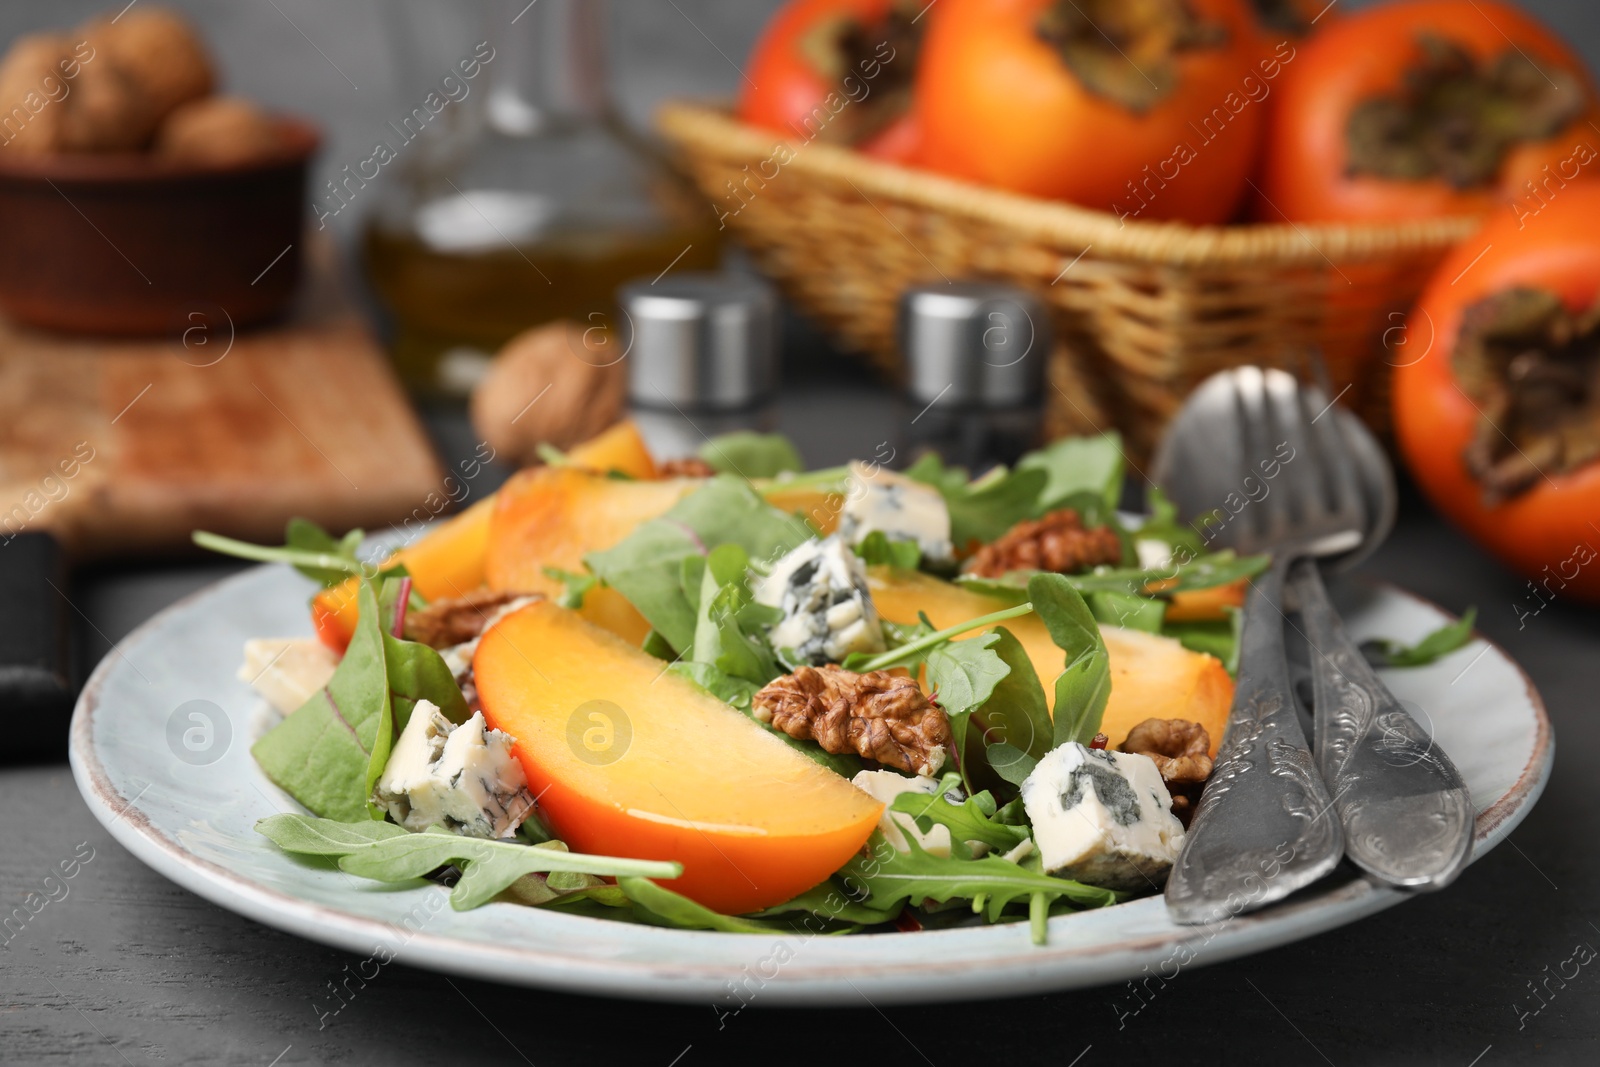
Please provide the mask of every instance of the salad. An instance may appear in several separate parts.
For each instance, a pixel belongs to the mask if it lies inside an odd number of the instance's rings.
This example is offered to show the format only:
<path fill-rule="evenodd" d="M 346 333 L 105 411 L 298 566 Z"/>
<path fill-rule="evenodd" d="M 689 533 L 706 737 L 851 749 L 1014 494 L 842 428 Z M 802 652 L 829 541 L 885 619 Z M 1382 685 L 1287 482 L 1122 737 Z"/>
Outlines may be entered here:
<path fill-rule="evenodd" d="M 1232 701 L 1237 622 L 1247 583 L 1269 561 L 1209 549 L 1204 524 L 1184 525 L 1157 490 L 1140 523 L 1119 516 L 1124 461 L 1116 436 L 1066 439 L 974 478 L 927 455 L 901 473 L 872 460 L 808 472 L 784 438 L 743 433 L 710 441 L 697 457 L 657 462 L 627 422 L 587 443 L 513 476 L 498 492 L 375 562 L 360 558 L 361 531 L 337 539 L 304 520 L 291 521 L 283 547 L 261 547 L 197 532 L 200 545 L 249 559 L 290 563 L 321 587 L 311 599 L 316 638 L 260 638 L 247 643 L 242 673 L 283 715 L 251 749 L 261 770 L 308 811 L 263 819 L 257 829 L 286 852 L 333 857 L 345 872 L 389 883 L 432 877 L 460 910 L 496 901 L 622 921 L 729 932 L 906 930 L 1027 921 L 1042 944 L 1048 917 L 1160 891 L 1211 768 Z"/>

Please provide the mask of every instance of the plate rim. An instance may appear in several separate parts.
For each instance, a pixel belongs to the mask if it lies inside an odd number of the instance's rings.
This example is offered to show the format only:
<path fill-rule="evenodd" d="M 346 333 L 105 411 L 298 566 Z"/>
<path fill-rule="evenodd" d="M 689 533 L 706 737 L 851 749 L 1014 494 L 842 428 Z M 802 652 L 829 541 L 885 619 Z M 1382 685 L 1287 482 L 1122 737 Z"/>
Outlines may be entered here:
<path fill-rule="evenodd" d="M 948 961 L 937 958 L 874 964 L 865 975 L 858 964 L 835 963 L 761 981 L 764 1004 L 825 1005 L 866 996 L 852 979 L 892 979 L 899 985 L 874 989 L 874 1004 L 986 999 L 1105 985 L 1131 973 L 1114 958 L 1200 941 L 1205 952 L 1184 965 L 1203 966 L 1293 943 L 1362 919 L 1419 895 L 1380 886 L 1351 873 L 1345 881 L 1312 894 L 1309 889 L 1268 909 L 1209 924 L 1094 946 L 1027 945 L 1022 952 Z M 289 934 L 356 953 L 395 937 L 394 925 L 268 887 L 190 850 L 155 827 L 136 805 L 142 790 L 129 800 L 116 789 L 94 746 L 94 721 L 105 685 L 121 659 L 156 634 L 168 620 L 269 570 L 292 571 L 278 564 L 251 566 L 192 592 L 150 616 L 111 648 L 92 672 L 74 708 L 69 737 L 69 763 L 80 794 L 103 827 L 134 856 L 167 879 L 218 906 Z M 728 1001 L 736 975 L 728 963 L 679 960 L 667 963 L 576 956 L 527 943 L 506 946 L 417 930 L 390 953 L 399 962 L 471 978 L 604 996 L 687 1002 Z M 1538 802 L 1553 769 L 1554 733 L 1542 695 L 1520 663 L 1495 641 L 1474 629 L 1473 634 L 1515 669 L 1534 714 L 1536 727 L 1531 752 L 1511 788 L 1475 818 L 1472 863 L 1505 838 Z M 751 935 L 630 926 L 639 937 L 682 941 L 753 942 Z M 1459 618 L 1427 599 L 1386 580 L 1349 576 L 1345 580 L 1399 596 L 1452 619 Z M 996 974 L 1001 980 L 981 989 L 950 981 L 951 974 Z M 935 938 L 971 931 L 944 930 L 873 936 Z M 1242 925 L 1243 933 L 1213 946 L 1214 930 Z M 559 924 L 607 921 L 590 917 L 549 914 Z M 1117 906 L 1160 905 L 1159 895 Z M 1075 916 L 1057 916 L 1052 922 L 1070 922 Z"/>

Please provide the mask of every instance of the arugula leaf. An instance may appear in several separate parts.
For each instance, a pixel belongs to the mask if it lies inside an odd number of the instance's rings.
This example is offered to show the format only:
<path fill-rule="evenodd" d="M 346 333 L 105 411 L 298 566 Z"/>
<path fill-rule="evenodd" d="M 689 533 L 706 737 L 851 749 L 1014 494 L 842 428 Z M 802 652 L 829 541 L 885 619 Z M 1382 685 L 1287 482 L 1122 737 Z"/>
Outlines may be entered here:
<path fill-rule="evenodd" d="M 338 857 L 350 854 L 378 841 L 408 834 L 407 830 L 392 823 L 369 820 L 361 822 L 343 822 L 322 818 L 314 818 L 296 813 L 282 813 L 258 820 L 255 828 L 285 851 L 300 854 Z"/>
<path fill-rule="evenodd" d="M 1374 668 L 1427 666 L 1471 641 L 1477 613 L 1476 607 L 1469 607 L 1461 618 L 1434 631 L 1412 647 L 1393 639 L 1381 638 L 1370 639 L 1361 643 L 1360 649 Z"/>
<path fill-rule="evenodd" d="M 1048 479 L 1039 493 L 1034 516 L 1065 506 L 1068 498 L 1080 492 L 1092 493 L 1101 500 L 1107 512 L 1114 512 L 1120 499 L 1124 476 L 1124 462 L 1120 436 L 1113 432 L 1099 436 L 1062 438 L 1041 449 L 1023 456 L 1017 464 L 1018 471 L 1043 471 Z"/>
<path fill-rule="evenodd" d="M 902 539 L 890 540 L 884 532 L 875 530 L 854 547 L 855 553 L 869 566 L 885 564 L 907 570 L 916 570 L 921 564 L 921 551 L 916 541 Z"/>
<path fill-rule="evenodd" d="M 971 717 L 978 730 L 970 735 L 963 768 L 970 764 L 975 779 L 986 766 L 1003 780 L 1010 781 L 996 764 L 996 758 L 1015 764 L 1016 759 L 1004 750 L 997 751 L 997 746 L 1005 744 L 1031 761 L 1041 758 L 1053 747 L 1053 722 L 1042 685 L 1024 646 L 1008 629 L 999 627 L 994 631 L 1000 638 L 992 650 L 1009 669 L 1007 675 L 997 683 L 990 697 Z"/>
<path fill-rule="evenodd" d="M 359 528 L 348 531 L 344 537 L 336 540 L 320 526 L 306 519 L 297 517 L 288 520 L 285 533 L 285 547 L 302 552 L 331 555 L 359 568 L 361 563 L 356 554 L 364 538 L 364 532 Z M 340 584 L 350 576 L 345 568 L 330 568 L 295 564 L 295 570 L 325 586 Z"/>
<path fill-rule="evenodd" d="M 999 466 L 977 481 L 968 481 L 966 471 L 960 468 L 946 468 L 937 455 L 928 452 L 904 472 L 907 477 L 934 486 L 944 497 L 951 517 L 952 541 L 959 553 L 969 551 L 971 544 L 994 541 L 1017 523 L 1038 514 L 1039 498 L 1049 480 L 1047 472 L 1040 470 L 1008 470 Z"/>
<path fill-rule="evenodd" d="M 667 673 L 684 678 L 721 700 L 742 711 L 749 713 L 753 696 L 762 687 L 745 679 L 733 677 L 711 664 L 691 661 L 679 661 L 667 667 Z"/>
<path fill-rule="evenodd" d="M 648 631 L 641 644 L 641 650 L 658 659 L 670 661 L 676 659 L 677 653 L 658 632 L 653 629 Z"/>
<path fill-rule="evenodd" d="M 743 548 L 732 543 L 716 546 L 703 561 L 698 598 L 699 607 L 690 660 L 712 665 L 725 674 L 761 686 L 783 674 L 761 626 L 775 622 L 782 614 L 775 609 L 754 602 L 747 584 L 749 559 Z"/>
<path fill-rule="evenodd" d="M 679 652 L 691 648 L 696 630 L 696 607 L 683 590 L 683 559 L 703 555 L 720 544 L 737 544 L 754 560 L 773 560 L 813 536 L 803 521 L 771 507 L 743 479 L 721 474 L 689 495 L 660 517 L 641 524 L 616 546 L 583 557 L 589 569 L 629 600 L 666 642 Z"/>
<path fill-rule="evenodd" d="M 945 712 L 949 723 L 954 751 L 963 755 L 960 764 L 962 782 L 970 792 L 973 786 L 971 761 L 967 757 L 970 716 L 989 701 L 997 686 L 1009 675 L 1011 668 L 992 648 L 1002 639 L 997 630 L 970 639 L 943 644 L 931 650 L 926 657 L 926 679 L 935 701 Z"/>
<path fill-rule="evenodd" d="M 1174 549 L 1184 549 L 1191 557 L 1203 554 L 1205 550 L 1203 540 L 1193 528 L 1181 522 L 1176 504 L 1157 486 L 1151 485 L 1146 494 L 1147 519 L 1134 533 L 1135 540 L 1150 540 L 1159 541 Z"/>
<path fill-rule="evenodd" d="M 804 472 L 804 463 L 792 442 L 782 434 L 761 434 L 750 431 L 737 431 L 712 438 L 698 450 L 698 457 L 720 473 L 736 474 L 747 479 L 768 478 L 787 472 Z"/>
<path fill-rule="evenodd" d="M 556 601 L 561 607 L 573 610 L 580 610 L 589 591 L 600 583 L 600 579 L 593 574 L 568 571 L 552 566 L 542 567 L 545 576 L 563 584 L 563 591 Z"/>
<path fill-rule="evenodd" d="M 900 852 L 874 830 L 868 857 L 857 854 L 838 872 L 850 889 L 859 889 L 870 906 L 884 911 L 898 904 L 942 903 L 955 899 L 982 899 L 982 912 L 991 924 L 999 919 L 1006 906 L 1020 899 L 1042 894 L 1046 902 L 1062 898 L 1087 907 L 1109 906 L 1123 898 L 1116 892 L 1026 870 L 1019 865 L 994 855 L 976 859 L 937 856 L 923 850 L 908 834 L 909 851 Z M 1041 931 L 1035 929 L 1036 942 Z"/>
<path fill-rule="evenodd" d="M 1148 596 L 1169 596 L 1173 593 L 1224 585 L 1262 573 L 1271 562 L 1267 554 L 1239 557 L 1230 549 L 1157 568 L 1101 568 L 1089 573 L 1061 576 L 1075 589 L 1083 594 L 1106 592 Z M 956 582 L 986 595 L 1013 600 L 1025 599 L 1027 584 L 1038 571 L 1018 570 L 996 578 L 982 578 L 966 575 L 959 576 Z"/>
<path fill-rule="evenodd" d="M 967 843 L 975 840 L 1002 854 L 1031 838 L 1029 827 L 1004 824 L 993 821 L 996 804 L 988 792 L 973 794 L 960 804 L 951 803 L 942 792 L 930 796 L 914 793 L 905 793 L 897 796 L 889 810 L 910 815 L 923 833 L 929 832 L 934 824 L 945 825 L 951 832 L 952 850 L 964 858 L 972 859 L 972 851 Z"/>
<path fill-rule="evenodd" d="M 288 852 L 339 857 L 339 866 L 348 873 L 384 882 L 408 881 L 445 866 L 457 866 L 463 872 L 450 897 L 455 910 L 467 910 L 485 904 L 528 873 L 571 872 L 611 877 L 676 878 L 683 872 L 680 863 L 570 853 L 560 841 L 533 846 L 512 842 L 467 837 L 435 830 L 413 833 L 378 822 L 370 827 L 387 826 L 392 832 L 366 829 L 287 812 L 258 821 L 255 828 Z"/>
<path fill-rule="evenodd" d="M 1040 573 L 1031 578 L 1028 587 L 1030 601 L 1044 622 L 1055 644 L 1066 653 L 1067 666 L 1055 681 L 1054 728 L 1055 747 L 1073 741 L 1087 745 L 1099 730 L 1111 685 L 1108 654 L 1094 617 L 1084 600 L 1062 575 Z"/>
<path fill-rule="evenodd" d="M 699 929 L 735 933 L 770 934 L 776 932 L 789 932 L 792 928 L 787 924 L 723 915 L 641 877 L 620 877 L 616 885 L 640 911 L 639 918 L 652 924 L 683 929 Z"/>
<path fill-rule="evenodd" d="M 1001 778 L 1012 785 L 1020 787 L 1036 766 L 1038 759 L 1007 742 L 998 742 L 987 747 L 986 754 L 990 765 Z"/>
<path fill-rule="evenodd" d="M 802 912 L 827 920 L 851 923 L 863 926 L 879 925 L 893 921 L 901 912 L 902 906 L 885 909 L 874 908 L 853 899 L 836 879 L 830 879 L 783 903 L 754 914 L 760 918 Z"/>
<path fill-rule="evenodd" d="M 1152 633 L 1161 633 L 1166 607 L 1165 601 L 1132 594 L 1113 592 L 1088 593 L 1085 598 L 1094 616 L 1100 623 Z"/>
<path fill-rule="evenodd" d="M 860 673 L 919 663 L 931 649 L 936 648 L 965 633 L 984 629 L 997 623 L 1030 613 L 1033 609 L 1029 603 L 1016 606 L 977 617 L 938 631 L 921 634 L 908 643 L 880 654 L 851 653 L 842 664 L 846 669 Z"/>
<path fill-rule="evenodd" d="M 326 587 L 337 585 L 354 576 L 390 577 L 404 574 L 403 566 L 398 565 L 380 570 L 356 557 L 356 551 L 364 535 L 360 529 L 353 530 L 337 541 L 314 524 L 304 519 L 291 519 L 286 530 L 286 545 L 279 547 L 257 545 L 201 530 L 194 531 L 190 537 L 197 546 L 225 555 L 258 562 L 286 563 Z"/>
<path fill-rule="evenodd" d="M 1221 660 L 1231 675 L 1237 674 L 1240 635 L 1242 630 L 1242 612 L 1235 608 L 1229 607 L 1224 609 L 1229 617 L 1225 620 L 1218 620 L 1166 623 L 1160 632 L 1177 640 L 1190 650 L 1210 654 Z"/>

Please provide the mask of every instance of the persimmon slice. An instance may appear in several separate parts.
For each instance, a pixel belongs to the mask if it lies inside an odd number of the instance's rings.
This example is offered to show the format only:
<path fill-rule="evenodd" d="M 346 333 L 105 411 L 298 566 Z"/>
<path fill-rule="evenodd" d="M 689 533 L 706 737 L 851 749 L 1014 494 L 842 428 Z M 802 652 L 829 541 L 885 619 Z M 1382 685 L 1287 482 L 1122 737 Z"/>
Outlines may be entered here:
<path fill-rule="evenodd" d="M 543 814 L 554 832 L 575 851 L 681 862 L 685 873 L 667 886 L 719 912 L 738 914 L 776 905 L 825 880 L 867 840 L 883 806 L 739 712 L 664 669 L 664 664 L 572 612 L 542 601 L 517 611 L 492 627 L 482 639 L 474 661 L 476 683 L 486 720 L 517 739 L 515 748 Z"/>

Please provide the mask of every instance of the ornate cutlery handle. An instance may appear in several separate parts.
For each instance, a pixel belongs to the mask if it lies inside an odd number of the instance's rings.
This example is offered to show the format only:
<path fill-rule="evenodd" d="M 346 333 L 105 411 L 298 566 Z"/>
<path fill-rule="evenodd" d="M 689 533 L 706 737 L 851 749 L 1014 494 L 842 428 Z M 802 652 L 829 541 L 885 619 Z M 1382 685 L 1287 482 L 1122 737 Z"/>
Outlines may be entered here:
<path fill-rule="evenodd" d="M 1268 904 L 1323 877 L 1337 865 L 1343 850 L 1343 836 L 1322 780 L 1315 767 L 1293 705 L 1285 653 L 1281 605 L 1287 560 L 1280 557 L 1253 583 L 1245 605 L 1238 678 L 1230 717 L 1212 776 L 1205 789 L 1183 849 L 1169 877 L 1165 894 L 1170 915 L 1179 923 L 1201 923 L 1223 919 Z"/>
<path fill-rule="evenodd" d="M 1451 761 L 1380 680 L 1346 632 L 1328 597 L 1314 561 L 1297 561 L 1291 574 L 1310 646 L 1317 760 L 1345 833 L 1347 855 L 1356 865 L 1386 884 L 1417 889 L 1438 889 L 1453 881 L 1469 860 L 1476 815 L 1467 787 Z"/>

